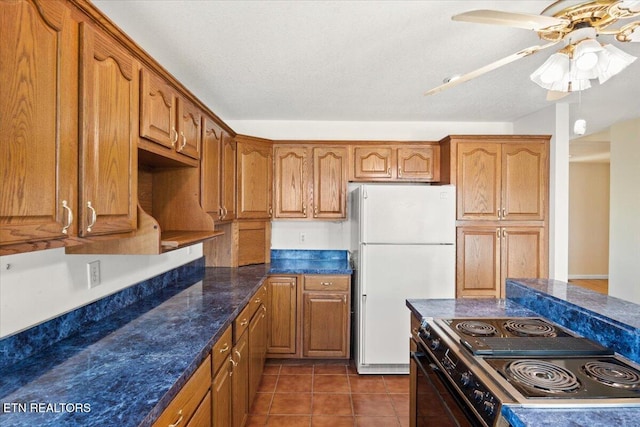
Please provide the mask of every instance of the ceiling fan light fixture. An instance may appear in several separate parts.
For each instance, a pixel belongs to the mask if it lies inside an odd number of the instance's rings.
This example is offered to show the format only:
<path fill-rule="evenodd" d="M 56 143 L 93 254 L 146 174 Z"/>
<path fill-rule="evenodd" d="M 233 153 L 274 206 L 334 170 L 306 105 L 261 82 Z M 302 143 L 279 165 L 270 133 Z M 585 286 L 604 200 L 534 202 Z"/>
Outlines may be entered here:
<path fill-rule="evenodd" d="M 564 75 L 568 74 L 570 63 L 569 56 L 563 53 L 558 52 L 553 54 L 537 69 L 529 76 L 531 80 L 543 88 L 550 90 L 554 84 L 561 81 Z"/>

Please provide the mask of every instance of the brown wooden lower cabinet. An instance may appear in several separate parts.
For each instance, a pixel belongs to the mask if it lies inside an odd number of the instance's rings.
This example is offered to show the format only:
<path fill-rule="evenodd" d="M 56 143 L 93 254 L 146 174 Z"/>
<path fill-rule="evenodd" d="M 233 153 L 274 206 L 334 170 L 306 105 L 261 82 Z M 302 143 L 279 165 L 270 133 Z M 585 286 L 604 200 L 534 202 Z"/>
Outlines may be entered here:
<path fill-rule="evenodd" d="M 230 355 L 223 359 L 224 363 L 213 379 L 211 391 L 212 395 L 212 427 L 228 427 L 232 425 L 232 401 L 231 370 Z"/>
<path fill-rule="evenodd" d="M 296 332 L 297 328 L 297 276 L 273 276 L 268 278 L 270 315 L 268 318 L 268 342 L 267 351 L 270 357 L 281 355 L 295 356 L 296 352 L 297 336 Z"/>
<path fill-rule="evenodd" d="M 185 426 L 194 416 L 197 412 L 198 419 L 204 419 L 203 425 L 209 425 L 211 422 L 211 413 L 207 414 L 210 418 L 206 419 L 207 413 L 205 409 L 200 408 L 201 402 L 205 399 L 209 392 L 211 383 L 211 358 L 209 355 L 201 364 L 195 372 L 176 395 L 154 424 L 154 427 L 166 427 L 183 423 Z"/>
<path fill-rule="evenodd" d="M 457 228 L 457 297 L 492 297 L 499 298 L 505 296 L 505 279 L 510 278 L 523 278 L 546 277 L 548 273 L 547 258 L 548 260 L 545 228 L 536 226 L 465 226 Z"/>
<path fill-rule="evenodd" d="M 236 340 L 231 358 L 232 362 L 232 375 L 231 379 L 232 399 L 232 427 L 242 427 L 246 422 L 249 410 L 249 395 L 248 391 L 249 377 L 248 333 L 246 329 L 240 337 Z"/>
<path fill-rule="evenodd" d="M 291 276 L 272 276 L 268 278 L 271 308 L 268 325 L 269 344 L 267 357 L 275 358 L 332 358 L 349 359 L 350 353 L 351 275 L 293 275 Z"/>
<path fill-rule="evenodd" d="M 211 391 L 209 391 L 196 410 L 193 416 L 186 426 L 189 427 L 199 427 L 210 426 L 212 422 L 212 406 Z"/>

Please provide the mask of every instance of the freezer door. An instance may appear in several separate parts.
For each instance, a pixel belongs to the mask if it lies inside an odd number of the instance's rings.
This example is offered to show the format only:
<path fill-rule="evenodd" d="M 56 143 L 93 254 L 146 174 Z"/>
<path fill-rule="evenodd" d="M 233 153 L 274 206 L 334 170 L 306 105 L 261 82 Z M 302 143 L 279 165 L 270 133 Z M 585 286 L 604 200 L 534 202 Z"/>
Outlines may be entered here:
<path fill-rule="evenodd" d="M 361 243 L 387 243 L 410 244 L 433 243 L 455 243 L 455 186 L 401 185 L 363 185 L 361 195 L 362 199 L 361 210 Z"/>
<path fill-rule="evenodd" d="M 455 245 L 362 245 L 360 254 L 362 258 L 360 277 L 360 309 L 357 315 L 360 331 L 357 335 L 361 342 L 357 343 L 360 355 L 359 362 L 366 364 L 409 364 L 410 313 L 406 305 L 406 299 L 423 298 L 455 298 Z"/>

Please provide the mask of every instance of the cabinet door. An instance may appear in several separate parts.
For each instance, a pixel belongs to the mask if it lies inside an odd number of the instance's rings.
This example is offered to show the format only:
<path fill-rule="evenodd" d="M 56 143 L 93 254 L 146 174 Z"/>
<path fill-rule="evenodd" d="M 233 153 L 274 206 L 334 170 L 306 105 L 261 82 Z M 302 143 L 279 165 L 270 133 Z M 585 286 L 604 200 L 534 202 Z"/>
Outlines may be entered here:
<path fill-rule="evenodd" d="M 220 189 L 221 193 L 220 197 L 222 210 L 221 220 L 230 220 L 236 218 L 236 159 L 237 147 L 235 139 L 227 133 L 223 131 L 222 136 L 222 146 L 221 153 L 222 157 L 221 164 L 221 180 Z"/>
<path fill-rule="evenodd" d="M 275 207 L 274 218 L 307 218 L 307 206 L 309 202 L 309 191 L 308 152 L 307 148 L 301 147 L 276 147 L 274 151 L 275 162 L 275 181 L 274 186 L 275 190 L 274 197 Z"/>
<path fill-rule="evenodd" d="M 192 417 L 187 424 L 186 427 L 196 427 L 211 426 L 212 422 L 212 403 L 211 392 L 209 391 L 198 407 L 196 411 Z"/>
<path fill-rule="evenodd" d="M 222 214 L 221 205 L 221 193 L 220 189 L 221 179 L 221 159 L 222 137 L 222 130 L 211 118 L 205 117 L 203 120 L 202 143 L 201 174 L 201 202 L 202 208 L 216 219 L 220 219 Z"/>
<path fill-rule="evenodd" d="M 0 195 L 0 245 L 60 238 L 76 234 L 77 204 L 77 157 L 78 153 L 77 90 L 77 35 L 74 31 L 67 7 L 61 2 L 45 2 L 16 1 L 0 3 L 0 115 L 0 169 L 2 173 L 2 191 Z"/>
<path fill-rule="evenodd" d="M 500 293 L 501 244 L 500 233 L 500 228 L 494 227 L 457 227 L 457 270 L 456 274 L 457 292 L 457 297 L 499 297 Z"/>
<path fill-rule="evenodd" d="M 237 218 L 243 219 L 258 218 L 268 219 L 271 215 L 272 161 L 271 146 L 266 144 L 238 142 L 237 175 L 238 194 L 237 207 Z"/>
<path fill-rule="evenodd" d="M 202 115 L 201 111 L 197 107 L 187 100 L 180 98 L 178 104 L 178 140 L 176 150 L 181 153 L 192 158 L 196 159 L 200 158 Z"/>
<path fill-rule="evenodd" d="M 501 229 L 501 293 L 501 297 L 505 297 L 505 282 L 507 278 L 534 278 L 547 277 L 548 273 L 547 261 L 547 247 L 545 235 L 545 231 L 543 227 L 505 227 Z"/>
<path fill-rule="evenodd" d="M 353 180 L 368 180 L 383 179 L 387 180 L 392 178 L 392 166 L 395 162 L 393 157 L 394 151 L 391 147 L 353 147 Z"/>
<path fill-rule="evenodd" d="M 423 147 L 399 147 L 397 150 L 397 177 L 400 180 L 417 181 L 439 181 L 439 153 L 438 149 L 430 146 Z"/>
<path fill-rule="evenodd" d="M 81 143 L 80 176 L 81 189 L 79 222 L 81 235 L 116 233 L 135 230 L 137 217 L 136 207 L 137 193 L 137 140 L 133 140 L 137 133 L 138 91 L 136 75 L 138 67 L 133 58 L 108 37 L 86 24 L 81 23 L 81 84 L 80 93 L 81 99 L 80 120 L 82 124 Z"/>
<path fill-rule="evenodd" d="M 257 392 L 261 379 L 266 357 L 267 338 L 266 309 L 263 304 L 254 315 L 249 325 L 249 377 L 248 396 L 249 408 Z"/>
<path fill-rule="evenodd" d="M 343 358 L 348 357 L 349 326 L 350 305 L 347 293 L 316 292 L 318 293 L 303 293 L 303 357 L 330 357 Z"/>
<path fill-rule="evenodd" d="M 275 276 L 268 279 L 269 289 L 269 297 L 270 315 L 267 317 L 268 321 L 268 353 L 281 354 L 296 354 L 296 348 L 297 281 L 296 277 L 281 277 Z"/>
<path fill-rule="evenodd" d="M 544 208 L 548 191 L 548 165 L 546 144 L 532 143 L 530 144 L 504 144 L 502 155 L 502 219 L 511 220 L 544 220 L 546 213 Z"/>
<path fill-rule="evenodd" d="M 457 184 L 458 188 L 457 207 L 457 219 L 475 219 L 498 220 L 501 207 L 500 203 L 501 191 L 501 145 L 497 143 L 465 143 L 458 143 L 457 158 Z"/>
<path fill-rule="evenodd" d="M 140 73 L 140 136 L 173 150 L 178 140 L 178 135 L 176 127 L 176 96 L 174 91 L 165 81 L 143 68 Z"/>
<path fill-rule="evenodd" d="M 213 415 L 212 424 L 213 427 L 228 427 L 232 425 L 232 391 L 231 380 L 232 378 L 230 368 L 232 359 L 228 357 L 213 379 L 212 384 L 212 411 Z"/>
<path fill-rule="evenodd" d="M 347 148 L 335 147 L 313 147 L 313 154 L 314 165 L 313 174 L 314 178 L 313 193 L 313 218 L 346 218 L 346 200 L 347 178 L 346 170 L 347 152 Z"/>
<path fill-rule="evenodd" d="M 248 345 L 248 335 L 245 331 L 235 344 L 231 357 L 234 362 L 232 370 L 233 374 L 231 378 L 232 384 L 232 427 L 241 427 L 245 425 L 248 415 L 249 408 L 248 393 L 249 368 Z"/>

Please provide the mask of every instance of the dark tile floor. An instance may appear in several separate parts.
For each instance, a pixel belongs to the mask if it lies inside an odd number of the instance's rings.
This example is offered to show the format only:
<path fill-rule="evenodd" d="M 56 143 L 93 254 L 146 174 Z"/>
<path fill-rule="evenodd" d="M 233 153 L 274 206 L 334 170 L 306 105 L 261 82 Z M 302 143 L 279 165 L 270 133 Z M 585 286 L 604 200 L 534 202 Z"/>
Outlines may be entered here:
<path fill-rule="evenodd" d="M 409 425 L 409 375 L 359 375 L 347 362 L 341 363 L 320 362 L 300 364 L 269 360 L 265 368 L 260 387 L 250 410 L 247 427 L 261 426 L 278 427 L 341 427 L 345 426 L 386 427 L 403 427 Z"/>

